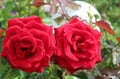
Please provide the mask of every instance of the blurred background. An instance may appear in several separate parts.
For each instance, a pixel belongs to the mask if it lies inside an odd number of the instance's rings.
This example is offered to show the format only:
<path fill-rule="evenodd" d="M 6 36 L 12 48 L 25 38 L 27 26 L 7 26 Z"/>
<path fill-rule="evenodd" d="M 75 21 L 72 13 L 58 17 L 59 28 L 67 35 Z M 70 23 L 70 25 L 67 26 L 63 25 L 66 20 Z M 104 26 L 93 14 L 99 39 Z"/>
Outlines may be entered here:
<path fill-rule="evenodd" d="M 78 1 L 83 1 L 88 3 L 94 7 L 96 8 L 100 15 L 102 20 L 106 21 L 112 29 L 116 34 L 114 35 L 108 33 L 108 32 L 101 30 L 102 34 L 101 43 L 101 51 L 103 60 L 101 63 L 97 64 L 95 68 L 93 70 L 89 70 L 81 71 L 73 75 L 68 74 L 64 74 L 64 72 L 53 64 L 51 63 L 50 67 L 45 70 L 44 71 L 42 74 L 36 73 L 29 74 L 29 73 L 21 71 L 21 70 L 12 69 L 7 60 L 1 57 L 0 60 L 0 79 L 63 79 L 62 75 L 63 76 L 66 76 L 63 78 L 68 79 L 120 79 L 120 0 L 76 0 Z M 51 24 L 51 16 L 53 16 L 55 10 L 53 9 L 54 10 L 52 15 L 47 11 L 46 11 L 45 7 L 41 6 L 43 5 L 42 3 L 36 4 L 34 2 L 38 0 L 0 0 L 0 53 L 2 49 L 2 41 L 5 35 L 5 30 L 7 27 L 7 20 L 11 18 L 26 17 L 32 15 L 37 15 L 41 17 L 44 23 L 49 24 Z M 49 2 L 51 0 L 46 0 L 46 2 Z M 61 18 L 59 19 L 63 20 L 65 19 Z M 42 0 L 41 0 L 39 1 L 44 1 Z"/>

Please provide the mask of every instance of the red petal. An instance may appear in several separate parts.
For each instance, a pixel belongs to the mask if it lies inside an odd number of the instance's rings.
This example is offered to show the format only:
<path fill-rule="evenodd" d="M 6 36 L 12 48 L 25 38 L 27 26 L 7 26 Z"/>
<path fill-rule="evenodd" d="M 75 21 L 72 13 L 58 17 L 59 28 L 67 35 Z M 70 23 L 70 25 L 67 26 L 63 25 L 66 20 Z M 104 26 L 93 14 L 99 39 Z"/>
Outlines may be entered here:
<path fill-rule="evenodd" d="M 16 19 L 12 19 L 8 20 L 8 27 L 17 26 L 21 28 L 23 28 L 24 24 L 25 23 L 21 22 L 18 18 L 14 18 Z"/>

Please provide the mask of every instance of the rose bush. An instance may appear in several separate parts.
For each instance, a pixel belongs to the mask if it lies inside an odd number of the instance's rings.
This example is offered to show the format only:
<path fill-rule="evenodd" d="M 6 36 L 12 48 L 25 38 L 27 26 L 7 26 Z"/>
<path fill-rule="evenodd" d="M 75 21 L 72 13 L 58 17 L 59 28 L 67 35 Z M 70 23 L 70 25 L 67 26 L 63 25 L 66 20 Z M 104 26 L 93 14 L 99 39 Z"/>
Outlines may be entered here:
<path fill-rule="evenodd" d="M 8 27 L 6 31 L 6 36 L 3 41 L 3 48 L 1 56 L 2 56 L 8 59 L 13 68 L 17 68 L 25 71 L 30 73 L 35 71 L 36 72 L 42 72 L 44 68 L 45 67 L 49 65 L 50 59 L 53 53 L 55 46 L 55 41 L 52 32 L 52 27 L 46 25 L 42 23 L 41 19 L 37 16 L 30 16 L 32 17 L 24 18 L 20 18 L 10 19 L 8 22 Z"/>
<path fill-rule="evenodd" d="M 95 63 L 99 62 L 101 61 L 100 48 L 100 39 L 101 33 L 96 30 L 95 30 L 92 28 L 86 23 L 79 19 L 75 17 L 76 18 L 74 18 L 69 22 L 65 24 L 60 27 L 55 29 L 55 33 L 56 45 L 57 49 L 55 54 L 54 55 L 54 59 L 55 63 L 60 65 L 61 67 L 65 68 L 71 73 L 73 73 L 78 70 L 83 69 L 90 69 L 94 67 Z"/>

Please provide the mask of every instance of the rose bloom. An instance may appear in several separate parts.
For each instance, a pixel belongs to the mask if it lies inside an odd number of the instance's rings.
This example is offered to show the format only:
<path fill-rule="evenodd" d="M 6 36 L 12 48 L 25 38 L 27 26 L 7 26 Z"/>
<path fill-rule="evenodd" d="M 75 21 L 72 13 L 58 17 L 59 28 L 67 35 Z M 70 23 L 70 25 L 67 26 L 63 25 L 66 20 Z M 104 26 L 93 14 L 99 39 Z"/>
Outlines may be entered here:
<path fill-rule="evenodd" d="M 3 41 L 3 47 L 1 56 L 2 56 L 8 59 L 13 68 L 17 68 L 23 70 L 27 72 L 42 72 L 44 68 L 45 67 L 49 65 L 50 59 L 53 53 L 53 51 L 55 47 L 55 42 L 52 32 L 52 27 L 46 25 L 42 23 L 41 19 L 37 16 L 31 16 L 27 18 L 17 18 L 8 20 L 8 27 L 6 31 L 6 36 Z"/>
<path fill-rule="evenodd" d="M 101 59 L 100 50 L 100 39 L 101 33 L 96 30 L 95 30 L 92 28 L 86 23 L 76 17 L 74 18 L 69 22 L 65 24 L 60 27 L 55 29 L 55 33 L 56 45 L 57 49 L 55 54 L 54 55 L 54 59 L 55 63 L 60 65 L 61 67 L 65 68 L 71 73 L 73 73 L 78 70 L 85 69 L 90 69 L 94 67 L 95 63 L 99 62 L 103 59 Z"/>

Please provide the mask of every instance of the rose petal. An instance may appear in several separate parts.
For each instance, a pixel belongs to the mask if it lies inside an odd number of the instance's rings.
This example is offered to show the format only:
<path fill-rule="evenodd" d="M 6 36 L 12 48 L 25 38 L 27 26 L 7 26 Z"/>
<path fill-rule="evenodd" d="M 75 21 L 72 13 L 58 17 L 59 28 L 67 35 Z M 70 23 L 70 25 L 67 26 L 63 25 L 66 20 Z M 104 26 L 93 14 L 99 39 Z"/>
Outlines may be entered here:
<path fill-rule="evenodd" d="M 40 17 L 36 16 L 31 16 L 27 18 L 19 18 L 19 21 L 24 22 L 22 23 L 26 24 L 31 21 L 35 21 L 39 23 L 42 23 L 42 21 Z"/>
<path fill-rule="evenodd" d="M 72 43 L 72 47 L 74 48 L 70 48 L 75 50 L 73 51 L 77 51 L 77 48 L 78 50 L 76 43 L 77 45 L 77 40 L 81 39 L 81 37 L 79 36 L 75 36 L 75 37 L 71 39 Z"/>
<path fill-rule="evenodd" d="M 42 59 L 38 68 L 36 71 L 38 72 L 42 72 L 44 67 L 49 66 L 50 61 L 48 60 L 50 60 L 50 56 L 46 55 L 45 54 L 43 59 Z"/>
<path fill-rule="evenodd" d="M 64 52 L 66 56 L 67 57 L 71 60 L 75 61 L 79 61 L 79 59 L 72 53 L 69 45 L 65 44 L 64 43 L 64 48 L 65 48 Z M 66 42 L 65 41 L 65 43 L 66 43 Z"/>
<path fill-rule="evenodd" d="M 38 39 L 42 40 L 45 45 L 45 49 L 47 50 L 48 49 L 50 45 L 49 46 L 50 42 L 50 41 L 47 33 L 37 30 L 32 29 L 31 31 L 30 29 L 30 32 L 33 36 L 34 37 Z M 46 44 L 47 44 L 47 45 L 46 46 Z"/>
<path fill-rule="evenodd" d="M 56 56 L 55 60 L 55 64 L 59 64 L 60 66 L 64 68 L 71 69 L 72 68 L 71 64 L 67 62 L 67 59 L 64 59 L 60 57 Z"/>
<path fill-rule="evenodd" d="M 20 20 L 19 22 L 19 19 L 15 18 L 16 19 L 12 19 L 8 20 L 8 29 L 10 27 L 17 26 L 21 28 L 25 27 L 24 26 L 24 22 L 23 24 Z"/>
<path fill-rule="evenodd" d="M 70 61 L 68 61 L 69 65 L 70 63 L 72 67 L 74 69 L 80 68 L 78 69 L 89 69 L 93 68 L 95 64 L 95 60 L 85 61 L 87 60 L 79 60 L 78 62 Z"/>
<path fill-rule="evenodd" d="M 80 22 L 80 19 L 76 17 L 74 17 L 74 19 L 73 17 L 71 21 L 68 22 L 71 24 L 73 24 L 77 22 Z"/>
<path fill-rule="evenodd" d="M 51 27 L 44 24 L 41 24 L 35 21 L 31 21 L 25 25 L 24 28 L 29 29 L 27 30 L 34 29 L 35 29 L 43 31 L 49 33 L 49 31 L 51 28 Z"/>
<path fill-rule="evenodd" d="M 33 52 L 36 52 L 35 55 L 31 56 L 33 57 L 28 58 L 28 61 L 33 62 L 39 62 L 43 57 L 45 53 L 45 49 L 43 48 L 44 46 L 43 42 L 40 40 L 36 39 L 37 43 L 38 44 L 40 44 L 36 47 L 36 51 Z"/>
<path fill-rule="evenodd" d="M 3 41 L 3 46 L 7 43 L 8 39 L 9 39 L 13 36 L 20 32 L 21 32 L 21 28 L 17 27 L 19 26 L 13 26 L 15 27 L 8 28 L 6 31 L 6 36 Z"/>

